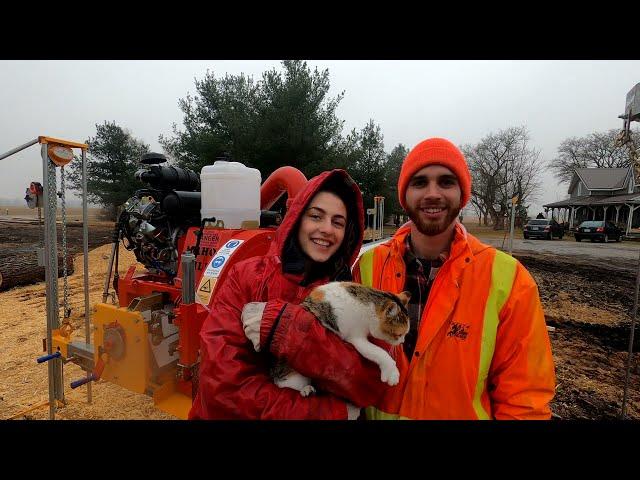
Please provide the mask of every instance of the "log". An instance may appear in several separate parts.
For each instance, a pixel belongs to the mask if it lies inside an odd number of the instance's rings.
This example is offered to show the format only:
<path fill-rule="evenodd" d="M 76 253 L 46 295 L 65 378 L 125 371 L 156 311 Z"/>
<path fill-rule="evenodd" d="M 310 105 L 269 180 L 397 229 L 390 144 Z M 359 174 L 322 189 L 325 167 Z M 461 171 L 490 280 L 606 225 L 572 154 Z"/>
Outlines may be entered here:
<path fill-rule="evenodd" d="M 8 251 L 4 250 L 0 256 L 0 291 L 6 290 L 15 286 L 31 284 L 45 280 L 45 268 L 42 266 L 38 266 L 36 251 Z M 67 275 L 73 274 L 73 259 L 72 255 L 68 255 L 67 260 Z M 59 252 L 58 257 L 58 276 L 63 277 L 63 257 Z"/>

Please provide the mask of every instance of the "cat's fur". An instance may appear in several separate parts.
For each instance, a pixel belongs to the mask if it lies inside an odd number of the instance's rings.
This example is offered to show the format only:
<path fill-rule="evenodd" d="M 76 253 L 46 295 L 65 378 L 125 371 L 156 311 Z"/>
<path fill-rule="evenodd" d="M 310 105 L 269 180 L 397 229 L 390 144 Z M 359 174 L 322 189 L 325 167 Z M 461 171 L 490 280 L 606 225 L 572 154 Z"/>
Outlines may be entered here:
<path fill-rule="evenodd" d="M 403 292 L 397 295 L 350 282 L 331 282 L 314 289 L 300 305 L 313 313 L 326 328 L 336 333 L 344 340 L 352 344 L 361 355 L 379 365 L 381 372 L 381 380 L 393 386 L 399 382 L 399 372 L 394 361 L 386 351 L 368 341 L 368 335 L 394 345 L 402 343 L 409 330 L 409 320 L 407 305 L 410 298 L 410 292 Z M 304 397 L 315 391 L 310 380 L 292 369 L 282 362 L 278 362 L 272 369 L 271 374 L 277 386 L 298 389 Z"/>

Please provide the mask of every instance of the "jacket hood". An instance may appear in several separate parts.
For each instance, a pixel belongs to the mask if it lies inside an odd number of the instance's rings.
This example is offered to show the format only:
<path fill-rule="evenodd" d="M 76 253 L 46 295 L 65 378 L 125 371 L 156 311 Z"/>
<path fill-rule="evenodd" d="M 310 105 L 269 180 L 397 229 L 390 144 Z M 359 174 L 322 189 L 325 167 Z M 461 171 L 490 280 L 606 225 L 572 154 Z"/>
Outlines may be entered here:
<path fill-rule="evenodd" d="M 348 266 L 352 265 L 357 258 L 362 245 L 364 230 L 364 210 L 362 196 L 359 188 L 345 170 L 335 169 L 330 171 L 326 171 L 311 179 L 301 191 L 294 198 L 281 224 L 277 230 L 275 238 L 269 251 L 269 255 L 277 255 L 284 261 L 283 257 L 290 237 L 298 225 L 307 206 L 316 193 L 329 184 L 335 182 L 345 184 L 352 198 L 344 199 L 347 208 L 348 222 L 354 225 L 354 234 L 349 239 L 347 234 L 343 241 L 347 242 L 345 250 L 338 250 L 345 252 L 347 257 L 346 262 Z"/>

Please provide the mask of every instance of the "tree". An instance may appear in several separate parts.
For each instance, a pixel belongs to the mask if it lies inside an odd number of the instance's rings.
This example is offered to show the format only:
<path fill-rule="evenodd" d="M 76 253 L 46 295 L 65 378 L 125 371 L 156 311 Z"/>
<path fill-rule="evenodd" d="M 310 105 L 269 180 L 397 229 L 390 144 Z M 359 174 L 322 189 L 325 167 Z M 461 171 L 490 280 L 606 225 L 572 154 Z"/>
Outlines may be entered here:
<path fill-rule="evenodd" d="M 264 177 L 280 166 L 288 165 L 298 168 L 309 177 L 334 166 L 330 162 L 336 160 L 335 149 L 340 143 L 343 121 L 338 119 L 335 112 L 343 97 L 344 91 L 334 98 L 327 97 L 330 87 L 329 72 L 326 68 L 322 73 L 316 69 L 312 72 L 304 61 L 283 61 L 284 75 L 274 69 L 263 74 L 261 85 L 257 134 L 255 139 L 256 157 L 261 163 Z"/>
<path fill-rule="evenodd" d="M 255 135 L 254 131 L 259 98 L 258 87 L 251 78 L 243 75 L 233 76 L 228 75 L 218 80 L 212 73 L 207 72 L 203 80 L 194 80 L 198 94 L 194 97 L 189 95 L 184 99 L 179 99 L 179 106 L 185 115 L 183 120 L 185 131 L 179 131 L 175 123 L 173 126 L 174 138 L 159 137 L 159 141 L 167 154 L 181 166 L 199 172 L 203 166 L 211 164 L 220 156 L 229 153 L 235 158 L 247 163 L 247 157 L 251 156 L 251 142 Z"/>
<path fill-rule="evenodd" d="M 380 127 L 371 119 L 360 132 L 352 131 L 348 141 L 354 147 L 347 157 L 348 171 L 359 186 L 362 192 L 365 208 L 373 206 L 374 202 L 374 196 L 387 196 L 387 186 L 385 176 L 385 166 L 387 155 L 384 150 L 384 142 Z"/>
<path fill-rule="evenodd" d="M 228 152 L 233 159 L 260 170 L 264 179 L 279 166 L 290 165 L 299 169 L 308 176 L 312 176 L 340 161 L 341 148 L 345 147 L 341 134 L 343 122 L 336 117 L 336 108 L 343 97 L 343 93 L 333 98 L 328 97 L 330 85 L 328 70 L 312 72 L 304 61 L 283 61 L 284 73 L 273 69 L 264 73 L 261 80 L 255 83 L 251 77 L 227 75 L 222 80 L 208 72 L 202 81 L 195 80 L 197 95 L 178 101 L 184 116 L 184 132 L 173 126 L 173 138 L 160 137 L 160 142 L 167 153 L 181 165 L 200 171 L 203 166 L 212 163 L 224 152 Z"/>
<path fill-rule="evenodd" d="M 396 221 L 399 221 L 398 215 L 402 214 L 403 210 L 398 199 L 397 186 L 402 164 L 409 151 L 404 145 L 400 143 L 387 156 L 385 164 L 385 182 L 386 186 L 385 197 L 385 213 L 396 216 Z"/>
<path fill-rule="evenodd" d="M 149 152 L 149 146 L 134 138 L 131 133 L 112 122 L 105 122 L 101 125 L 96 124 L 96 136 L 87 140 L 88 147 L 87 156 L 87 182 L 88 200 L 101 205 L 108 209 L 115 219 L 116 209 L 125 202 L 138 189 L 142 187 L 141 183 L 135 179 L 135 172 L 140 168 L 139 161 L 143 154 Z M 70 176 L 70 183 L 75 190 L 82 191 L 81 162 L 73 161 Z"/>
<path fill-rule="evenodd" d="M 620 146 L 615 142 L 620 130 L 612 129 L 605 132 L 595 132 L 583 137 L 571 137 L 564 140 L 558 148 L 558 155 L 550 163 L 550 169 L 554 172 L 560 183 L 569 183 L 573 176 L 575 168 L 613 168 L 630 167 L 631 163 L 628 150 L 625 146 Z M 632 140 L 638 141 L 638 132 L 630 132 Z"/>
<path fill-rule="evenodd" d="M 511 198 L 515 195 L 519 196 L 518 204 L 523 205 L 537 198 L 541 185 L 540 174 L 543 169 L 539 151 L 530 146 L 530 138 L 526 127 L 513 127 L 486 135 L 477 145 L 466 145 L 461 148 L 467 159 L 472 177 L 472 204 L 481 215 L 489 216 L 495 229 L 503 229 L 506 217 L 509 211 Z"/>

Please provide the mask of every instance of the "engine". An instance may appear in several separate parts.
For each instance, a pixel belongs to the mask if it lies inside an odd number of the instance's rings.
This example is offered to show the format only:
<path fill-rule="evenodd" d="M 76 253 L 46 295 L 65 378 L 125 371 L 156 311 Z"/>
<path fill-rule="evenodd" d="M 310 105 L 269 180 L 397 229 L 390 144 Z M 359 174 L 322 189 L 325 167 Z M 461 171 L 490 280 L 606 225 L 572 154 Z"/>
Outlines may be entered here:
<path fill-rule="evenodd" d="M 177 243 L 179 238 L 191 227 L 200 225 L 200 180 L 198 175 L 191 170 L 172 166 L 163 166 L 158 164 L 167 161 L 163 155 L 156 153 L 144 155 L 141 162 L 150 166 L 136 171 L 136 178 L 142 182 L 146 183 L 150 186 L 139 190 L 124 204 L 124 209 L 119 217 L 117 227 L 126 250 L 133 250 L 137 260 L 144 265 L 152 272 L 162 272 L 170 277 L 177 275 L 179 257 Z"/>

